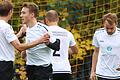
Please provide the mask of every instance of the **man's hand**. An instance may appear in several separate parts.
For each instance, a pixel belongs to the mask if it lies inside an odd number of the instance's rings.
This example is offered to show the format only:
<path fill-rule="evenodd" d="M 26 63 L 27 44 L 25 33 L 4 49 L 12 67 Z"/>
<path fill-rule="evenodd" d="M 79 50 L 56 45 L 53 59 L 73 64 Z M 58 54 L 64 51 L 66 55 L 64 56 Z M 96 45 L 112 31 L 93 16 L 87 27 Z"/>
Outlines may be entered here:
<path fill-rule="evenodd" d="M 21 53 L 21 57 L 26 60 L 26 55 L 27 57 L 26 52 L 27 51 L 22 51 Z"/>
<path fill-rule="evenodd" d="M 120 71 L 120 65 L 119 63 L 116 69 L 118 71 Z"/>
<path fill-rule="evenodd" d="M 20 25 L 22 26 L 20 30 L 21 31 L 23 32 L 21 33 L 25 33 L 27 29 L 27 25 L 25 24 Z"/>
<path fill-rule="evenodd" d="M 120 71 L 120 68 L 115 69 L 119 71 Z"/>
<path fill-rule="evenodd" d="M 50 35 L 48 33 L 44 34 L 41 38 L 40 36 L 39 43 L 46 43 L 50 42 Z"/>
<path fill-rule="evenodd" d="M 20 30 L 17 34 L 17 37 L 20 38 L 24 37 L 26 35 L 27 25 L 25 24 L 21 24 L 21 26 Z"/>
<path fill-rule="evenodd" d="M 96 80 L 96 76 L 95 72 L 91 72 L 90 79 L 91 80 Z"/>

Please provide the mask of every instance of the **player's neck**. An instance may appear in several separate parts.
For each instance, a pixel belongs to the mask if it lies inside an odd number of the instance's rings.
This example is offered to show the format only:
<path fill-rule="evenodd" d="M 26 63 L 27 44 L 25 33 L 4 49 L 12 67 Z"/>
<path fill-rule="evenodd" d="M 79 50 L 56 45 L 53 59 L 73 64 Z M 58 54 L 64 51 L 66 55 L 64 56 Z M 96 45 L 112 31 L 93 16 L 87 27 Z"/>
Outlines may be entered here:
<path fill-rule="evenodd" d="M 1 17 L 0 15 L 0 20 L 5 20 L 3 21 L 8 22 L 9 21 L 8 17 Z"/>
<path fill-rule="evenodd" d="M 37 22 L 36 18 L 32 19 L 31 20 L 27 25 L 31 28 L 36 24 L 37 24 Z"/>
<path fill-rule="evenodd" d="M 56 22 L 51 22 L 47 25 L 50 26 L 58 26 L 58 23 Z"/>

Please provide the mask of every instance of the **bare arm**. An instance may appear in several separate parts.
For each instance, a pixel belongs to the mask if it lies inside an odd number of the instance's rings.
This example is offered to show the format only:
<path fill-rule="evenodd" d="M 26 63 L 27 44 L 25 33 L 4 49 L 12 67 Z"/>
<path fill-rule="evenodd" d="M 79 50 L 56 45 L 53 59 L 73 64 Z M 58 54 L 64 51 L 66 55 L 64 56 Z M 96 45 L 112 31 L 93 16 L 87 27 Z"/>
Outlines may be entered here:
<path fill-rule="evenodd" d="M 33 47 L 39 44 L 40 44 L 48 42 L 50 37 L 49 34 L 46 34 L 44 35 L 38 39 L 30 43 L 25 43 L 21 44 L 18 39 L 15 40 L 10 43 L 13 45 L 19 52 L 20 50 L 20 52 Z"/>
<path fill-rule="evenodd" d="M 26 35 L 27 25 L 25 24 L 21 24 L 21 28 L 20 31 L 15 35 L 19 38 L 24 37 Z"/>
<path fill-rule="evenodd" d="M 96 73 L 95 75 L 96 71 L 96 65 L 98 60 L 99 48 L 96 47 L 94 50 L 94 52 L 92 58 L 92 62 L 91 73 L 91 77 L 90 75 L 91 80 L 96 80 Z"/>
<path fill-rule="evenodd" d="M 16 34 L 17 38 L 21 38 L 25 36 L 27 34 L 25 33 L 24 33 L 20 31 Z"/>
<path fill-rule="evenodd" d="M 70 53 L 74 54 L 78 54 L 78 49 L 77 45 L 73 45 L 75 46 L 70 46 L 70 50 L 69 48 L 70 52 Z"/>

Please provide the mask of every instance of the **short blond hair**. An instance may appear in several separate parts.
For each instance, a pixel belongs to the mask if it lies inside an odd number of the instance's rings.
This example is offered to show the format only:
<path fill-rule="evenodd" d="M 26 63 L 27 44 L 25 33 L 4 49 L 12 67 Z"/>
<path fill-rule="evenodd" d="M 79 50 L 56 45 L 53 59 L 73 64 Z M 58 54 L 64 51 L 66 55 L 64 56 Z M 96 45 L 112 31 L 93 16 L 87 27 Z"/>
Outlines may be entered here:
<path fill-rule="evenodd" d="M 54 22 L 59 21 L 59 16 L 57 12 L 58 11 L 53 10 L 49 10 L 46 14 L 45 18 L 47 18 L 50 22 Z"/>
<path fill-rule="evenodd" d="M 29 12 L 33 13 L 31 12 L 33 12 L 35 16 L 36 17 L 37 17 L 39 12 L 39 8 L 35 3 L 31 2 L 24 2 L 22 6 L 23 7 L 25 7 L 29 9 Z"/>
<path fill-rule="evenodd" d="M 118 24 L 118 18 L 116 14 L 114 13 L 108 13 L 104 15 L 102 19 L 102 23 L 103 23 L 107 20 L 110 25 L 115 24 L 113 23 Z"/>

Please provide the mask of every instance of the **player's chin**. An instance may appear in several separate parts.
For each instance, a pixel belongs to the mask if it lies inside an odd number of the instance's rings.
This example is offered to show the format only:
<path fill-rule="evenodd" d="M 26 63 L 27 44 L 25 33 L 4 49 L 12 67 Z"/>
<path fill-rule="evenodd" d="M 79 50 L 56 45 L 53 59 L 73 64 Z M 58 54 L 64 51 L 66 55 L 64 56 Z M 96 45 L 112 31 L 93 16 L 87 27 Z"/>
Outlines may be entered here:
<path fill-rule="evenodd" d="M 26 22 L 24 21 L 22 21 L 22 24 L 26 24 Z"/>
<path fill-rule="evenodd" d="M 108 35 L 112 35 L 114 33 L 112 32 L 108 32 L 107 31 Z"/>

